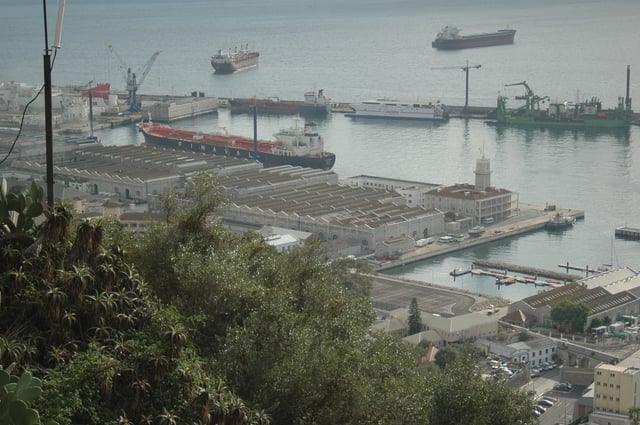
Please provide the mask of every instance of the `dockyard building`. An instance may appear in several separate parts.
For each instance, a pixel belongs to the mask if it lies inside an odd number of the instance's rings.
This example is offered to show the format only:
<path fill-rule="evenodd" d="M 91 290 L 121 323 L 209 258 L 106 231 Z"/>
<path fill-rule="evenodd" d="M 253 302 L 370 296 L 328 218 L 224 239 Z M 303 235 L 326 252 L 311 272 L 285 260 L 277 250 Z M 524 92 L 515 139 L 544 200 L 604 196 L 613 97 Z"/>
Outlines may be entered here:
<path fill-rule="evenodd" d="M 591 277 L 548 290 L 513 303 L 509 307 L 509 313 L 520 311 L 529 316 L 535 317 L 536 325 L 551 326 L 550 312 L 554 305 L 563 300 L 569 300 L 573 302 L 584 302 L 590 309 L 589 315 L 587 319 L 586 328 L 589 328 L 592 320 L 597 317 L 604 320 L 613 321 L 618 317 L 625 316 L 638 316 L 640 312 L 640 275 L 629 268 L 622 268 L 603 272 Z"/>
<path fill-rule="evenodd" d="M 434 338 L 432 334 L 425 334 L 424 337 L 429 336 L 432 342 L 439 346 L 443 346 L 452 343 L 458 343 L 468 341 L 472 341 L 478 338 L 490 338 L 498 335 L 498 318 L 477 312 L 448 317 L 421 311 L 420 316 L 426 332 L 430 331 L 436 333 L 440 338 Z M 372 329 L 375 333 L 383 331 L 406 337 L 408 326 L 409 308 L 400 308 L 390 311 L 388 317 L 378 322 Z"/>

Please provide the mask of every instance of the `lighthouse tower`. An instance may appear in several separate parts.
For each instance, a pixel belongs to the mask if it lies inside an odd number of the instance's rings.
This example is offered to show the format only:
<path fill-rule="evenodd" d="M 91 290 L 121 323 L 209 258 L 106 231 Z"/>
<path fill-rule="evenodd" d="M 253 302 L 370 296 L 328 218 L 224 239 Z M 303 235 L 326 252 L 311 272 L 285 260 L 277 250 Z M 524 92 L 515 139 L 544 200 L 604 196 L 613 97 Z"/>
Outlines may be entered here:
<path fill-rule="evenodd" d="M 475 178 L 475 190 L 479 191 L 483 191 L 490 187 L 491 187 L 491 177 L 490 160 L 484 157 L 482 153 L 482 157 L 476 161 Z"/>

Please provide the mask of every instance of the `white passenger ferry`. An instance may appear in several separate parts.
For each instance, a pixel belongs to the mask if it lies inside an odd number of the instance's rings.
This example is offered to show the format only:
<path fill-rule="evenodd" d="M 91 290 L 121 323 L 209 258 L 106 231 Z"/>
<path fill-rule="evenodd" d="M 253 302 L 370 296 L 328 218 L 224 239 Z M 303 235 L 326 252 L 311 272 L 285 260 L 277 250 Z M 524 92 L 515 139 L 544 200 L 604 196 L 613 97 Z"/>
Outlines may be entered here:
<path fill-rule="evenodd" d="M 448 113 L 446 107 L 439 102 L 433 103 L 403 102 L 395 100 L 385 99 L 376 99 L 353 104 L 351 106 L 355 112 L 345 114 L 345 117 L 356 118 L 398 119 L 409 120 L 414 120 L 437 121 L 443 122 L 448 120 Z"/>

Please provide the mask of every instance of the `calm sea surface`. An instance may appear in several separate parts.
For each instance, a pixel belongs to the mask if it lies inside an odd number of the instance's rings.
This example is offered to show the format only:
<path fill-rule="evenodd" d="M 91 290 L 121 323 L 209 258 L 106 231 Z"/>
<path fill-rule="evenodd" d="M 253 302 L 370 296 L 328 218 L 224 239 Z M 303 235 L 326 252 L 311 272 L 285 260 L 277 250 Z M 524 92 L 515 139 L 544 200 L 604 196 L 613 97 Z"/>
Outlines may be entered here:
<path fill-rule="evenodd" d="M 162 50 L 138 93 L 183 95 L 197 90 L 213 96 L 278 96 L 284 99 L 301 99 L 305 90 L 321 88 L 338 103 L 381 97 L 465 104 L 465 64 L 482 66 L 469 71 L 469 104 L 492 107 L 499 92 L 511 97 L 522 93 L 522 88 L 503 85 L 526 81 L 537 94 L 550 96 L 553 101 L 598 97 L 610 108 L 626 93 L 626 65 L 631 65 L 630 96 L 640 98 L 640 28 L 640 3 L 636 0 L 564 0 L 488 0 L 481 5 L 473 0 L 402 0 L 394 1 L 228 0 L 157 1 L 143 0 L 67 0 L 61 46 L 54 63 L 53 78 L 54 85 L 110 82 L 114 91 L 124 90 L 125 79 L 119 62 L 105 45 L 111 44 L 127 66 L 139 74 L 154 51 Z M 353 121 L 336 114 L 318 123 L 328 149 L 337 154 L 336 172 L 342 177 L 364 174 L 443 184 L 473 182 L 475 161 L 482 153 L 491 160 L 493 185 L 518 192 L 521 201 L 584 210 L 587 217 L 563 233 L 536 232 L 389 271 L 401 276 L 519 300 L 540 290 L 522 283 L 500 288 L 490 279 L 466 275 L 454 281 L 448 274 L 455 267 L 467 268 L 474 258 L 486 258 L 556 270 L 559 263 L 596 267 L 605 263 L 637 269 L 640 265 L 640 243 L 613 239 L 614 228 L 621 225 L 640 225 L 640 126 L 623 133 L 594 133 L 512 129 L 500 131 L 479 121 L 453 120 L 446 125 Z M 42 2 L 0 0 L 0 80 L 41 85 L 44 41 Z M 436 51 L 429 46 L 438 31 L 447 23 L 460 26 L 466 34 L 507 27 L 516 29 L 515 45 L 447 52 Z M 232 75 L 214 75 L 208 59 L 214 51 L 247 44 L 261 52 L 259 67 Z M 252 117 L 222 113 L 181 121 L 175 125 L 207 131 L 223 126 L 233 133 L 252 136 Z M 140 144 L 143 139 L 132 127 L 98 132 L 105 144 Z M 258 137 L 268 138 L 279 129 L 295 124 L 291 117 L 259 117 Z M 49 32 L 52 45 L 57 3 L 48 1 Z"/>

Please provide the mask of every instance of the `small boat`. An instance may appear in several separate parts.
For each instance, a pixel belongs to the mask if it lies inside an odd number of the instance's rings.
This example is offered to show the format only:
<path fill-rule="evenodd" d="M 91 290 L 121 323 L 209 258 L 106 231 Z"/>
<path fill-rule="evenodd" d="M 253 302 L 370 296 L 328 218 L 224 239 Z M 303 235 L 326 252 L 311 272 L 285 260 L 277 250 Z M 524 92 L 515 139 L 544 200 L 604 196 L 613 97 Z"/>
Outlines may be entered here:
<path fill-rule="evenodd" d="M 496 278 L 496 284 L 503 285 L 510 285 L 514 283 L 516 283 L 516 281 L 515 277 L 509 276 L 503 276 L 505 277 L 500 277 Z"/>
<path fill-rule="evenodd" d="M 211 64 L 214 69 L 216 74 L 229 74 L 247 68 L 257 66 L 259 58 L 259 52 L 249 50 L 248 45 L 244 45 L 239 51 L 236 47 L 232 52 L 231 50 L 227 51 L 218 50 L 218 52 L 211 57 Z"/>
<path fill-rule="evenodd" d="M 468 230 L 468 234 L 471 236 L 478 236 L 485 232 L 485 228 L 482 226 L 474 226 Z"/>
<path fill-rule="evenodd" d="M 576 218 L 572 216 L 568 216 L 561 213 L 557 213 L 544 225 L 548 229 L 560 229 L 570 227 L 574 225 L 576 221 Z"/>
<path fill-rule="evenodd" d="M 450 276 L 456 277 L 468 274 L 472 272 L 472 270 L 471 269 L 467 269 L 455 268 L 450 273 L 449 272 Z"/>
<path fill-rule="evenodd" d="M 501 29 L 491 33 L 483 33 L 464 36 L 460 34 L 460 29 L 454 26 L 447 25 L 437 34 L 436 38 L 432 43 L 432 47 L 437 49 L 450 50 L 501 45 L 513 44 L 516 30 L 508 29 Z"/>
<path fill-rule="evenodd" d="M 445 106 L 438 101 L 435 103 L 430 102 L 426 103 L 403 101 L 382 98 L 380 99 L 370 100 L 359 103 L 350 104 L 355 112 L 345 114 L 344 117 L 357 118 L 380 119 L 409 120 L 429 121 L 438 122 L 445 122 L 449 120 L 448 112 Z"/>

